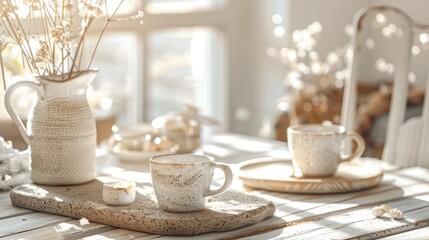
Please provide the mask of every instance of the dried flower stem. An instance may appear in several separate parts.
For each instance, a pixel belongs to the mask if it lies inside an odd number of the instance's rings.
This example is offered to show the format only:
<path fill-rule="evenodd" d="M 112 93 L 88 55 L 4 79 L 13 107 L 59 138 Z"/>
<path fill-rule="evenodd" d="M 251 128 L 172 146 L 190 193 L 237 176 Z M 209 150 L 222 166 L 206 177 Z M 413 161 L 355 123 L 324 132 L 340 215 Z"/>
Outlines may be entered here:
<path fill-rule="evenodd" d="M 3 45 L 0 41 L 0 61 L 1 73 L 3 85 L 3 89 L 6 90 L 6 82 L 4 70 L 3 58 L 2 53 L 3 49 Z"/>
<path fill-rule="evenodd" d="M 77 55 L 80 54 L 80 58 L 83 54 L 83 45 L 85 38 L 85 36 L 94 18 L 92 16 L 88 21 L 87 25 L 84 29 L 84 31 L 78 45 L 76 52 L 77 52 L 76 56 L 73 60 L 68 77 L 71 78 L 73 73 L 73 70 L 76 64 L 77 60 Z M 81 61 L 82 60 L 79 60 L 79 65 Z"/>
<path fill-rule="evenodd" d="M 118 20 L 112 19 L 125 0 L 116 0 L 115 9 L 109 14 L 107 3 L 109 0 L 14 0 L 6 1 L 2 0 L 0 6 L 0 27 L 5 29 L 7 34 L 14 44 L 18 45 L 22 52 L 21 56 L 24 67 L 28 67 L 30 71 L 39 75 L 46 79 L 66 81 L 73 77 L 77 72 L 89 69 L 93 61 L 97 49 L 109 23 Z M 104 24 L 99 34 L 94 48 L 90 49 L 86 48 L 89 31 L 96 19 L 103 18 Z M 19 16 L 20 12 L 25 12 L 26 16 Z M 86 66 L 86 56 L 90 57 Z M 105 14 L 101 8 L 104 4 Z M 61 75 L 61 80 L 55 77 Z M 85 54 L 88 50 L 90 54 Z M 137 19 L 137 17 L 128 19 Z M 142 13 L 137 16 L 141 17 Z"/>
<path fill-rule="evenodd" d="M 7 31 L 8 31 L 12 34 L 12 38 L 14 38 L 16 42 L 16 44 L 18 44 L 21 49 L 22 53 L 23 51 L 22 57 L 23 63 L 27 62 L 28 65 L 31 71 L 33 71 L 34 70 L 31 59 L 28 59 L 29 56 L 32 56 L 31 51 L 32 50 L 27 50 L 24 45 L 23 47 L 22 41 L 22 37 L 16 32 L 18 31 L 19 33 L 19 29 L 17 30 L 15 30 L 14 26 L 10 19 L 6 19 L 7 23 L 5 25 L 4 21 L 2 21 Z M 8 28 L 9 26 L 9 30 Z"/>
<path fill-rule="evenodd" d="M 124 0 L 121 0 L 121 1 L 117 6 L 113 13 L 109 18 L 108 14 L 108 10 L 107 3 L 106 1 L 106 13 L 107 17 L 106 22 L 105 22 L 101 32 L 99 36 L 95 46 L 92 54 L 88 65 L 88 69 L 89 69 L 95 56 L 96 51 L 98 47 L 102 37 L 103 36 L 108 25 L 112 20 L 119 8 L 122 4 L 123 4 Z"/>

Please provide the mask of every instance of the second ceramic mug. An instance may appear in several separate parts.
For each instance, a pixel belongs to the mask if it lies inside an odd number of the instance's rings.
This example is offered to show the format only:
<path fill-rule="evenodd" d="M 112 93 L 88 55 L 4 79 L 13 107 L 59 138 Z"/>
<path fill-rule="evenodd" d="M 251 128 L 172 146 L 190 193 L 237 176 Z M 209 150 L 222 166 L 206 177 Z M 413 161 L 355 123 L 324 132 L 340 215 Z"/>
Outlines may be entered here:
<path fill-rule="evenodd" d="M 363 138 L 358 134 L 354 132 L 347 132 L 344 126 L 336 125 L 329 125 L 309 124 L 307 125 L 300 125 L 289 127 L 287 131 L 288 133 L 288 144 L 292 157 L 292 161 L 295 173 L 295 176 L 301 177 L 299 176 L 321 177 L 333 175 L 337 171 L 338 165 L 343 161 L 347 161 L 359 157 L 364 153 L 365 145 Z M 344 156 L 345 144 L 347 139 L 352 139 L 357 145 L 354 151 L 349 156 Z"/>
<path fill-rule="evenodd" d="M 231 169 L 227 165 L 215 162 L 213 157 L 205 155 L 181 154 L 171 154 L 152 157 L 150 163 L 152 181 L 158 203 L 162 210 L 170 212 L 191 212 L 201 210 L 205 208 L 205 197 L 219 194 L 225 192 L 232 182 L 233 176 Z M 216 190 L 210 190 L 211 185 L 215 168 L 218 168 L 224 172 L 225 177 L 225 181 L 222 187 Z"/>

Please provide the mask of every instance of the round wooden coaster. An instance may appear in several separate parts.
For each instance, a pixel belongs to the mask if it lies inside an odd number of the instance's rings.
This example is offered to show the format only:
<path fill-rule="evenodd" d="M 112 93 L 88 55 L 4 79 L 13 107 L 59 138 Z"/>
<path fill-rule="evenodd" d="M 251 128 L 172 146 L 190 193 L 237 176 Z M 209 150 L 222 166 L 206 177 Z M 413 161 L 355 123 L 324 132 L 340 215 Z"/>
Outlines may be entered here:
<path fill-rule="evenodd" d="M 290 160 L 284 160 L 269 158 L 260 158 L 243 162 L 239 167 L 238 177 L 243 181 L 245 185 L 255 188 L 284 192 L 301 193 L 341 193 L 362 190 L 376 186 L 381 180 L 384 172 L 378 167 L 370 163 L 357 160 L 341 163 L 335 175 L 331 177 L 311 178 L 297 178 L 293 176 L 293 168 Z"/>

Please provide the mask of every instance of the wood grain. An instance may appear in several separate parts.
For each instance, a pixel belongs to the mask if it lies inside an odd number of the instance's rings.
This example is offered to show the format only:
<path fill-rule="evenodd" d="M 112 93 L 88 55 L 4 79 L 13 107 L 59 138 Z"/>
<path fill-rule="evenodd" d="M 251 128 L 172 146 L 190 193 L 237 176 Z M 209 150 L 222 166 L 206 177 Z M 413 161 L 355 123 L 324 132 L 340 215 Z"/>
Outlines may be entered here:
<path fill-rule="evenodd" d="M 393 240 L 397 239 L 406 240 L 427 239 L 429 234 L 429 227 L 424 227 L 420 228 L 409 231 L 403 233 L 397 234 L 391 236 L 380 238 L 378 239 L 381 240 Z"/>
<path fill-rule="evenodd" d="M 249 226 L 226 232 L 208 233 L 195 236 L 187 236 L 182 239 L 232 239 L 236 238 L 251 239 L 280 239 L 284 236 L 301 237 L 313 240 L 318 239 L 348 238 L 353 239 L 359 238 L 364 239 L 426 239 L 428 235 L 427 218 L 429 196 L 429 169 L 417 167 L 398 170 L 387 171 L 379 185 L 371 189 L 355 192 L 336 194 L 297 194 L 271 191 L 246 187 L 239 179 L 235 178 L 232 185 L 231 190 L 237 192 L 244 192 L 249 195 L 260 197 L 273 202 L 278 207 L 273 217 Z M 89 221 L 90 224 L 81 226 L 78 220 L 59 216 L 36 212 L 12 206 L 9 197 L 9 192 L 0 192 L 0 227 L 1 239 L 102 239 L 176 239 L 178 236 L 162 236 L 111 227 Z M 258 139 L 228 136 L 216 138 L 216 143 L 206 145 L 212 150 L 218 153 L 218 160 L 230 164 L 233 169 L 238 169 L 237 163 L 259 157 L 274 156 L 280 152 L 284 153 L 283 143 L 264 141 L 259 144 Z M 374 207 L 381 204 L 387 204 L 400 208 L 405 211 L 405 221 L 393 221 L 389 219 L 376 219 L 367 213 Z M 127 169 L 135 171 L 145 171 L 145 167 L 141 165 L 129 165 L 121 164 L 117 161 L 111 161 L 107 158 L 103 158 L 99 165 L 108 167 L 115 166 L 122 172 L 121 176 L 134 176 L 142 184 L 147 184 L 150 180 L 140 172 L 126 172 Z M 223 182 L 222 174 L 215 174 L 216 181 L 212 188 L 220 187 Z M 249 149 L 249 146 L 258 146 L 258 148 Z"/>
<path fill-rule="evenodd" d="M 74 220 L 65 220 L 54 224 L 50 224 L 33 230 L 23 232 L 9 236 L 10 238 L 17 239 L 78 239 L 87 236 L 98 234 L 105 232 L 110 231 L 114 229 L 113 227 L 95 223 L 90 222 L 89 224 L 83 225 L 80 224 L 79 220 L 72 219 Z"/>
<path fill-rule="evenodd" d="M 340 164 L 337 172 L 332 177 L 316 178 L 298 178 L 293 176 L 293 169 L 291 161 L 271 158 L 261 158 L 243 162 L 239 167 L 238 176 L 245 184 L 251 187 L 276 191 L 298 193 L 340 193 L 367 189 L 375 186 L 380 182 L 384 172 L 378 167 L 370 163 L 359 161 L 345 162 Z"/>
<path fill-rule="evenodd" d="M 20 232 L 24 229 L 29 230 L 35 229 L 47 226 L 61 222 L 66 220 L 70 220 L 70 218 L 62 216 L 53 215 L 44 213 L 38 213 L 32 213 L 24 215 L 11 217 L 9 218 L 0 220 L 0 237 L 9 236 Z"/>
<path fill-rule="evenodd" d="M 255 239 L 270 239 L 293 226 L 308 222 L 316 221 L 324 217 L 350 211 L 362 205 L 374 206 L 378 204 L 383 204 L 389 201 L 406 197 L 410 197 L 426 193 L 429 193 L 429 185 L 420 181 L 429 181 L 429 170 L 417 167 L 398 171 L 393 173 L 389 173 L 385 174 L 383 183 L 375 188 L 359 192 L 355 192 L 343 194 L 336 194 L 324 195 L 272 193 L 265 191 L 256 191 L 258 196 L 269 199 L 276 204 L 277 210 L 274 217 L 262 222 L 239 230 L 235 230 L 225 233 L 201 235 L 202 239 L 235 238 L 240 238 L 248 236 L 255 236 Z M 266 234 L 258 235 L 262 232 L 266 232 Z M 404 229 L 401 231 L 408 231 Z"/>

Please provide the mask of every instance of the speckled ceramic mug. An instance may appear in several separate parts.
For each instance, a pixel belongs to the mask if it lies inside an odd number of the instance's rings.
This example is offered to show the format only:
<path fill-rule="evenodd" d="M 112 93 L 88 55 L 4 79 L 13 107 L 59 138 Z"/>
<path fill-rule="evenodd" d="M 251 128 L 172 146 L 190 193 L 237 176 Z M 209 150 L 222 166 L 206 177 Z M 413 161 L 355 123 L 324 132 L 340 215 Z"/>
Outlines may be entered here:
<path fill-rule="evenodd" d="M 287 131 L 288 133 L 288 145 L 291 153 L 295 176 L 300 177 L 321 177 L 334 175 L 337 170 L 338 166 L 341 162 L 350 160 L 362 156 L 365 146 L 364 141 L 360 135 L 354 132 L 347 132 L 344 126 L 336 125 L 329 125 L 310 124 L 306 125 L 300 125 L 289 127 Z M 349 155 L 345 156 L 344 154 L 345 144 L 347 139 L 353 140 L 356 144 L 355 150 Z"/>
<path fill-rule="evenodd" d="M 150 163 L 152 181 L 158 203 L 161 209 L 168 212 L 192 212 L 204 209 L 206 201 L 205 197 L 223 193 L 231 185 L 233 176 L 231 169 L 227 165 L 215 162 L 213 157 L 205 155 L 181 154 L 171 154 L 152 157 Z M 210 190 L 211 185 L 215 168 L 222 170 L 225 176 L 225 180 L 223 186 L 216 190 Z"/>

